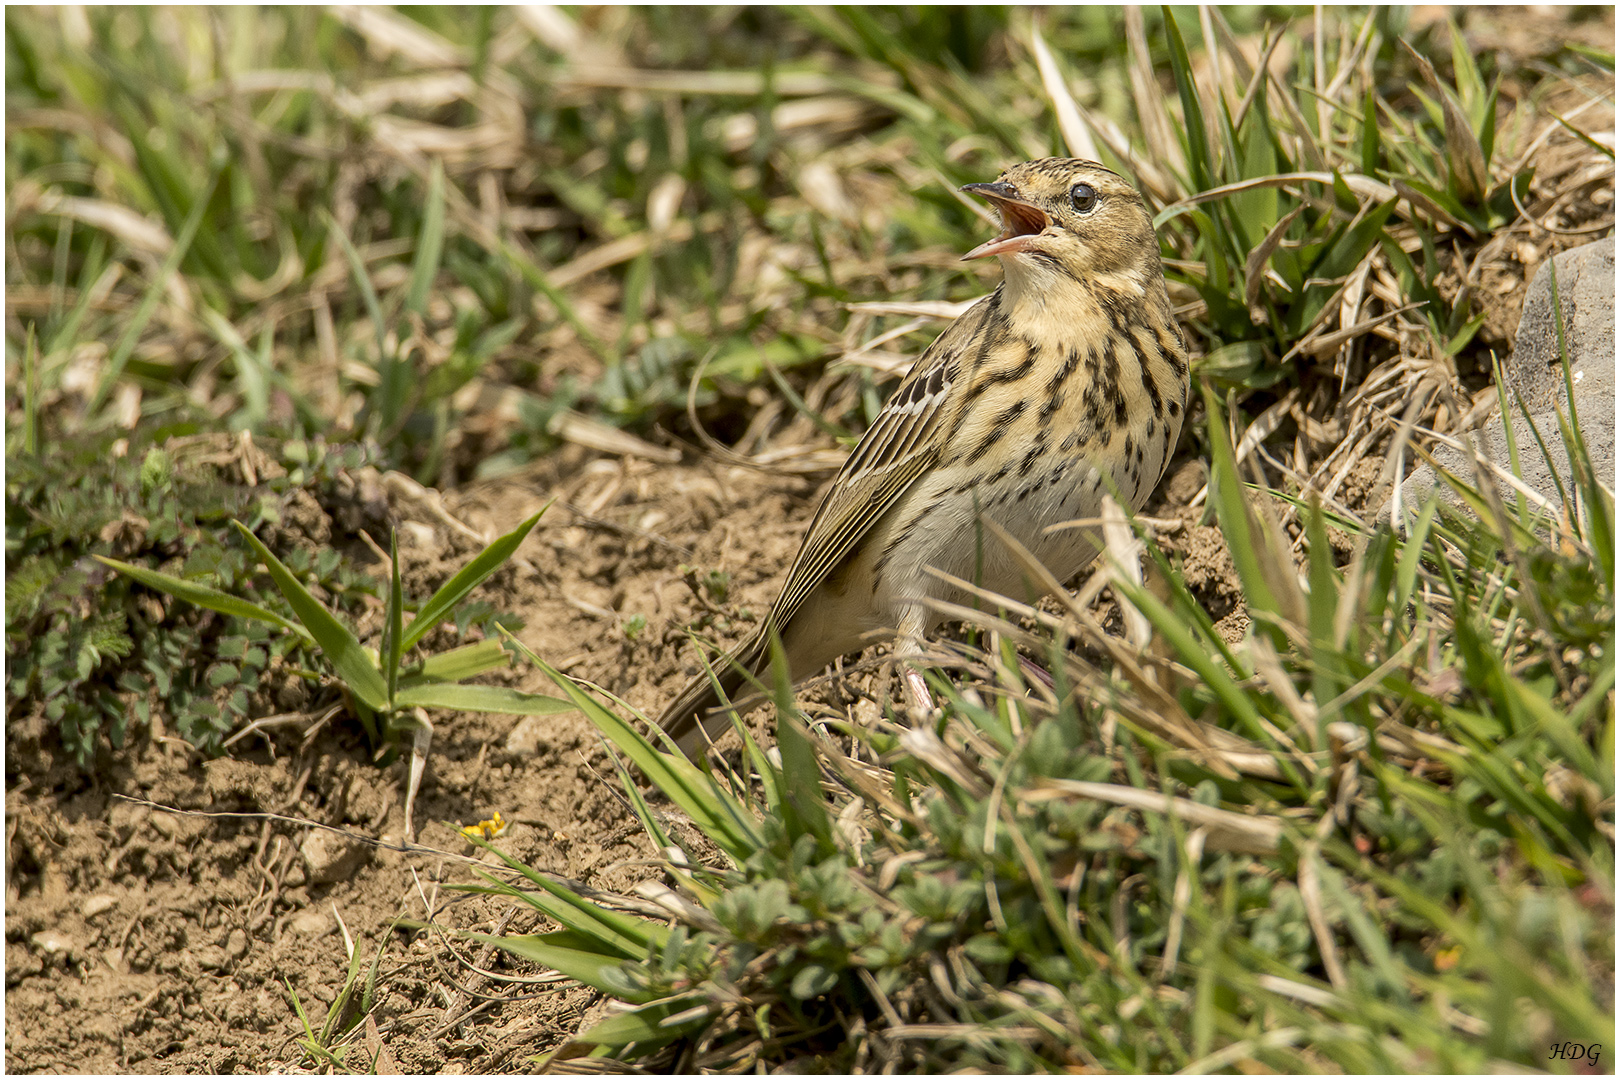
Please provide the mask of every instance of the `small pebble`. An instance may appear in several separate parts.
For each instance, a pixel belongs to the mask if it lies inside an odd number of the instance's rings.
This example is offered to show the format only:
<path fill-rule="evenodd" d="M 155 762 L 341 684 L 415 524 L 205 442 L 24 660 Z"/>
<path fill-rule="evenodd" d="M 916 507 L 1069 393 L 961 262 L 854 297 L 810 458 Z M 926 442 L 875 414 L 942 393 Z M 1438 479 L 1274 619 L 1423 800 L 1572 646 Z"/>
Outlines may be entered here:
<path fill-rule="evenodd" d="M 288 925 L 294 932 L 305 935 L 318 936 L 330 933 L 336 927 L 330 915 L 318 909 L 310 909 L 292 919 Z"/>
<path fill-rule="evenodd" d="M 107 894 L 97 894 L 86 899 L 82 904 L 80 910 L 84 918 L 89 919 L 101 914 L 116 906 L 117 900 L 114 896 Z"/>

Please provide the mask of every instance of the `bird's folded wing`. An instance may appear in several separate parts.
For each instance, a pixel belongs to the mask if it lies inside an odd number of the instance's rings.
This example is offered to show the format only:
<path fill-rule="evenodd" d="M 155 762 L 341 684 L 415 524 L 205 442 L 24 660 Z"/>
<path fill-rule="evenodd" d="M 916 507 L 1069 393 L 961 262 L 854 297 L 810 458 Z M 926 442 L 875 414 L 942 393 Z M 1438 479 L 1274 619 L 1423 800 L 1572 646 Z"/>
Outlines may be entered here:
<path fill-rule="evenodd" d="M 786 626 L 805 600 L 854 549 L 918 478 L 937 461 L 947 432 L 945 415 L 958 365 L 953 364 L 982 329 L 988 296 L 946 330 L 922 356 L 845 463 L 811 525 L 771 616 L 777 626 Z"/>

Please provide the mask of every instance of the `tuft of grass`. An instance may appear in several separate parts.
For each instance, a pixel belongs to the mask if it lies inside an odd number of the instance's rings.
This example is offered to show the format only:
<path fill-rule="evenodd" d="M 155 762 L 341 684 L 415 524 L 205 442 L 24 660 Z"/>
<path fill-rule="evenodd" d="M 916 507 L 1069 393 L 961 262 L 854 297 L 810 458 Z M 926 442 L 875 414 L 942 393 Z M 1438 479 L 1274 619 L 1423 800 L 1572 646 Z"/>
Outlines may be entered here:
<path fill-rule="evenodd" d="M 303 1035 L 295 1040 L 311 1067 L 354 1073 L 377 1073 L 376 1049 L 372 1061 L 360 1061 L 366 1048 L 357 1047 L 351 1039 L 369 1017 L 376 1003 L 377 983 L 388 935 L 384 934 L 368 965 L 342 918 L 337 916 L 349 962 L 344 981 L 318 1028 L 307 1013 L 291 983 L 284 980 L 292 1006 L 303 1030 Z"/>
<path fill-rule="evenodd" d="M 381 643 L 374 649 L 363 646 L 353 630 L 338 619 L 250 529 L 234 518 L 229 522 L 267 571 L 293 614 L 291 619 L 212 586 L 98 555 L 96 561 L 148 587 L 225 615 L 266 623 L 314 647 L 335 673 L 348 704 L 380 756 L 390 756 L 409 732 L 412 749 L 405 801 L 406 839 L 414 839 L 414 806 L 433 732 L 428 708 L 538 716 L 572 711 L 566 701 L 502 687 L 463 683 L 465 679 L 509 664 L 510 658 L 494 637 L 406 662 L 406 656 L 435 627 L 455 614 L 462 601 L 510 558 L 544 513 L 544 508 L 505 535 L 494 539 L 417 608 L 408 626 L 396 537 L 390 536 L 388 588 L 384 604 Z"/>

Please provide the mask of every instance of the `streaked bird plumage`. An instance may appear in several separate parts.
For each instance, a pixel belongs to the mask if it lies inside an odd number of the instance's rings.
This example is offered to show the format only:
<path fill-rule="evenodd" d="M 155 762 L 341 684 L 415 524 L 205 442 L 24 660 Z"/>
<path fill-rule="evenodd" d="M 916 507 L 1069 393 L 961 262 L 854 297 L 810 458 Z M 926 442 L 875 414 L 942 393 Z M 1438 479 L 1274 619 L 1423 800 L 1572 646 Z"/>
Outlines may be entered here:
<path fill-rule="evenodd" d="M 967 602 L 969 598 L 926 572 L 928 566 L 1010 596 L 1027 596 L 1025 576 L 1011 554 L 976 527 L 981 513 L 1011 533 L 1063 581 L 1087 566 L 1098 552 L 1082 530 L 1045 531 L 1050 524 L 1097 516 L 1110 484 L 1133 509 L 1140 509 L 1164 472 L 1181 430 L 1189 384 L 1187 351 L 1171 310 L 1150 215 L 1139 194 L 1121 177 L 1093 162 L 1053 158 L 1015 165 L 994 182 L 964 188 L 988 198 L 1001 212 L 1004 231 L 963 258 L 999 257 L 1005 281 L 956 320 L 918 360 L 848 459 L 825 496 L 769 614 L 752 635 L 712 666 L 728 696 L 768 669 L 769 626 L 777 627 L 794 681 L 813 675 L 841 655 L 896 636 L 913 646 L 940 622 L 925 598 Z M 729 725 L 707 674 L 699 674 L 668 707 L 658 721 L 689 755 Z"/>

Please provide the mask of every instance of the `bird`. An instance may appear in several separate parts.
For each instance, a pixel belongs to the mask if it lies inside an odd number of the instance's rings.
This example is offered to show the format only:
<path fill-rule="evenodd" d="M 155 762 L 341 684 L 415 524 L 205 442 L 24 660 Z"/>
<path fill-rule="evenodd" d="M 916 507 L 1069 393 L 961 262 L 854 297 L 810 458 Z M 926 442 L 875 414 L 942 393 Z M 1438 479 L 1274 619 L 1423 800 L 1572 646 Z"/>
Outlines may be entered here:
<path fill-rule="evenodd" d="M 656 721 L 689 758 L 731 725 L 713 681 L 731 698 L 753 677 L 769 681 L 771 633 L 779 635 L 792 682 L 811 677 L 841 656 L 888 639 L 913 650 L 943 619 L 928 601 L 972 602 L 970 596 L 927 572 L 930 567 L 1007 596 L 1034 592 L 1013 553 L 983 534 L 981 515 L 1007 530 L 1063 582 L 1085 568 L 1098 554 L 1094 537 L 1078 529 L 1047 531 L 1051 524 L 1099 516 L 1103 498 L 1112 493 L 1138 511 L 1161 479 L 1180 435 L 1189 391 L 1189 352 L 1169 301 L 1152 216 L 1129 180 L 1093 161 L 1048 157 L 1011 166 L 993 182 L 967 184 L 960 190 L 985 198 L 1001 214 L 1001 234 L 965 253 L 963 260 L 999 258 L 1004 280 L 953 322 L 918 359 L 849 456 L 819 505 L 774 605 L 747 639 L 689 682 Z M 929 708 L 926 685 L 914 670 L 905 683 L 914 701 Z"/>

